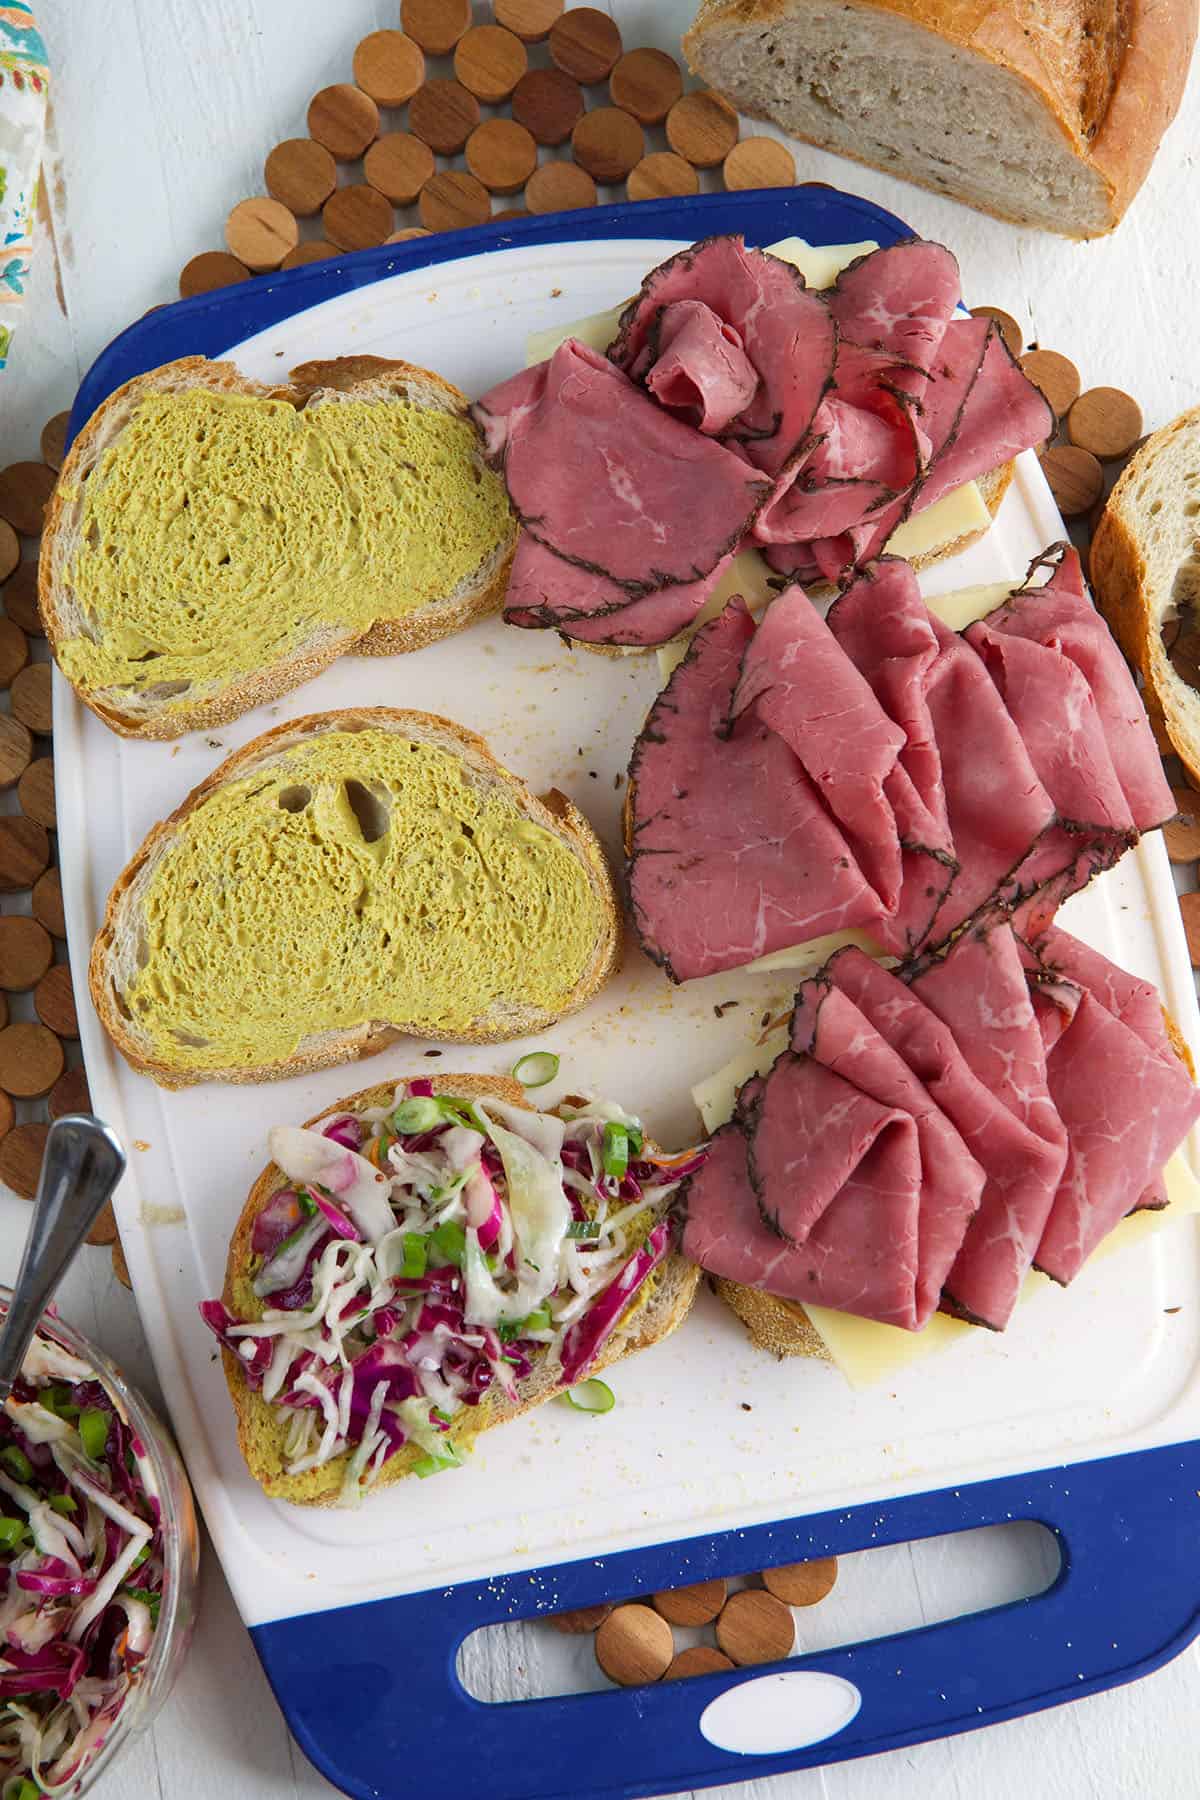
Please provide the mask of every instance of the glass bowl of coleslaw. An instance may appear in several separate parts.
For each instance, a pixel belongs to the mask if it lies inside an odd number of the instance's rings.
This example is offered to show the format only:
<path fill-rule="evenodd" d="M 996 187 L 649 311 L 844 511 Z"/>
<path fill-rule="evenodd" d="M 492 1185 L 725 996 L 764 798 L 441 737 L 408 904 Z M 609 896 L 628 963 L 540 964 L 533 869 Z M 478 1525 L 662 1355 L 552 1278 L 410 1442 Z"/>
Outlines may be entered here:
<path fill-rule="evenodd" d="M 9 1401 L 0 1412 L 0 1796 L 5 1800 L 84 1795 L 118 1755 L 123 1744 L 153 1720 L 175 1681 L 193 1631 L 198 1564 L 198 1533 L 192 1497 L 182 1463 L 163 1424 L 102 1351 L 51 1311 L 42 1321 Z M 12 1293 L 0 1284 L 0 1317 Z"/>

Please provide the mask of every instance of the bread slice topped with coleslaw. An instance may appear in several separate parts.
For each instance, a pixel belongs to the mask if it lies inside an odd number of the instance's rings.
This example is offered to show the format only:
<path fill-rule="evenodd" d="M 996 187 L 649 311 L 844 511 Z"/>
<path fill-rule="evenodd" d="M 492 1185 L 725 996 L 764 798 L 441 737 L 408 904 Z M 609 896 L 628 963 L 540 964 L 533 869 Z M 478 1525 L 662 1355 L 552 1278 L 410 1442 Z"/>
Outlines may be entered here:
<path fill-rule="evenodd" d="M 457 1467 L 481 1432 L 592 1379 L 626 1354 L 658 1342 L 683 1323 L 700 1274 L 677 1254 L 671 1199 L 705 1153 L 664 1154 L 645 1137 L 637 1120 L 611 1102 L 566 1101 L 553 1111 L 537 1112 L 514 1078 L 449 1075 L 380 1084 L 340 1102 L 302 1128 L 279 1126 L 268 1134 L 272 1162 L 259 1176 L 232 1236 L 222 1300 L 202 1303 L 201 1314 L 221 1342 L 242 1452 L 253 1476 L 269 1495 L 308 1505 L 354 1504 L 373 1488 Z M 589 1410 L 607 1410 L 608 1393 L 598 1384 L 578 1397 Z"/>

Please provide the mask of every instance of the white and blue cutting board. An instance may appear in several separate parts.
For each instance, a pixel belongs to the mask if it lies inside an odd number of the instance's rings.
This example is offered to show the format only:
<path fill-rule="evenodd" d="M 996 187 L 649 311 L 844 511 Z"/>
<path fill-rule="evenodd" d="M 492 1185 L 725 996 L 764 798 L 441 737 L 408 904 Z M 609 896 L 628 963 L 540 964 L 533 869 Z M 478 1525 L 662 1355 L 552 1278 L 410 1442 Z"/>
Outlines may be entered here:
<path fill-rule="evenodd" d="M 505 1070 L 528 1045 L 444 1052 L 435 1065 L 416 1041 L 357 1066 L 251 1090 L 209 1085 L 170 1095 L 126 1069 L 83 1004 L 82 1036 L 95 1105 L 134 1150 L 116 1205 L 139 1306 L 191 1475 L 236 1598 L 294 1733 L 313 1761 L 351 1795 L 520 1800 L 662 1793 L 855 1756 L 978 1726 L 1127 1680 L 1172 1656 L 1200 1623 L 1200 1262 L 1195 1222 L 1185 1219 L 1023 1306 L 1006 1335 L 984 1334 L 863 1393 L 817 1362 L 772 1362 L 706 1293 L 679 1334 L 617 1370 L 618 1407 L 601 1420 L 552 1405 L 482 1440 L 469 1467 L 433 1482 L 403 1482 L 352 1513 L 305 1511 L 266 1499 L 242 1466 L 219 1360 L 195 1304 L 221 1291 L 228 1235 L 262 1162 L 268 1125 L 300 1120 L 356 1087 L 426 1069 Z M 474 395 L 522 365 L 529 332 L 613 305 L 680 244 L 727 230 L 762 245 L 796 233 L 818 244 L 907 236 L 901 223 L 864 201 L 816 187 L 600 209 L 415 241 L 231 289 L 147 315 L 98 359 L 77 400 L 76 425 L 122 380 L 185 353 L 230 354 L 248 374 L 270 380 L 309 358 L 373 352 L 433 367 Z M 500 759 L 538 790 L 555 785 L 574 797 L 617 855 L 623 770 L 656 684 L 655 659 L 601 659 L 494 621 L 407 658 L 345 660 L 282 702 L 179 744 L 126 743 L 109 733 L 55 676 L 56 773 L 72 963 L 81 977 L 110 884 L 143 837 L 228 752 L 285 718 L 350 703 L 436 709 L 483 733 Z M 1015 1519 L 1042 1520 L 1060 1539 L 1062 1572 L 1040 1597 L 923 1629 L 750 1670 L 647 1688 L 484 1705 L 465 1693 L 454 1670 L 459 1643 L 479 1626 L 767 1566 Z M 787 977 L 727 975 L 676 989 L 631 945 L 620 974 L 587 1010 L 535 1042 L 563 1058 L 559 1086 L 619 1096 L 672 1146 L 697 1134 L 689 1087 L 744 1045 L 766 1009 L 787 1001 Z M 1196 1049 L 1200 1023 L 1168 862 L 1156 834 L 1070 907 L 1070 925 L 1115 960 L 1154 980 Z M 988 539 L 930 574 L 928 592 L 1021 574 L 1063 529 L 1035 460 L 1028 454 Z"/>

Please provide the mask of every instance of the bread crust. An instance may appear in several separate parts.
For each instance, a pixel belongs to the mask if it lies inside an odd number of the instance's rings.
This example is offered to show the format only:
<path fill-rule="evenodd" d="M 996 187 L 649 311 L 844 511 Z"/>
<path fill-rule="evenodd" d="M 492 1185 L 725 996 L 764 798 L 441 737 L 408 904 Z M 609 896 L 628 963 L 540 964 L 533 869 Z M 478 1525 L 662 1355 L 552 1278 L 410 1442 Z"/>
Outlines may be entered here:
<path fill-rule="evenodd" d="M 169 817 L 154 826 L 112 888 L 89 961 L 89 989 L 93 1005 L 109 1037 L 130 1065 L 169 1090 L 214 1080 L 240 1084 L 280 1079 L 372 1056 L 407 1033 L 404 1021 L 367 1021 L 347 1033 L 327 1033 L 283 1062 L 206 1071 L 175 1068 L 142 1047 L 122 1009 L 112 967 L 115 944 L 129 921 L 126 916 L 128 898 L 140 873 L 214 791 L 306 740 L 330 731 L 377 729 L 414 734 L 460 756 L 475 773 L 508 787 L 526 816 L 564 841 L 582 864 L 603 910 L 603 924 L 592 960 L 564 1009 L 555 1015 L 532 1010 L 500 1028 L 481 1020 L 474 1028 L 452 1033 L 422 1030 L 422 1035 L 439 1041 L 486 1044 L 500 1042 L 545 1028 L 585 1005 L 609 979 L 619 960 L 622 938 L 621 914 L 613 879 L 602 848 L 588 821 L 569 799 L 554 789 L 538 798 L 495 759 L 482 736 L 437 715 L 389 708 L 347 708 L 283 723 L 234 752 L 192 790 Z"/>
<path fill-rule="evenodd" d="M 251 1473 L 269 1495 L 305 1505 L 330 1506 L 338 1504 L 345 1455 L 302 1477 L 283 1474 L 282 1447 L 286 1426 L 277 1410 L 248 1385 L 237 1357 L 222 1346 L 223 1367 L 235 1410 L 239 1445 Z M 669 1302 L 651 1308 L 639 1294 L 625 1322 L 614 1333 L 590 1371 L 595 1375 L 631 1352 L 658 1342 L 684 1322 L 701 1272 L 675 1253 L 669 1259 Z M 251 1190 L 231 1238 L 222 1299 L 229 1311 L 248 1318 L 247 1305 L 257 1305 L 246 1278 L 253 1225 L 259 1210 L 287 1179 L 272 1163 L 262 1171 Z M 494 1389 L 479 1407 L 470 1409 L 463 1422 L 472 1428 L 464 1436 L 471 1442 L 482 1432 L 514 1418 L 564 1391 L 565 1383 L 539 1380 L 536 1365 L 533 1376 L 520 1386 L 515 1401 Z M 535 1112 L 524 1090 L 512 1077 L 440 1074 L 430 1078 L 434 1093 L 472 1098 L 489 1096 Z M 404 1077 L 397 1077 L 336 1102 L 305 1122 L 308 1128 L 337 1112 L 355 1112 L 386 1102 Z M 397 1452 L 383 1467 L 372 1492 L 406 1477 L 424 1453 L 412 1444 Z"/>
<path fill-rule="evenodd" d="M 60 648 L 72 635 L 64 606 L 67 568 L 84 506 L 80 477 L 93 463 L 114 419 L 131 412 L 148 394 L 195 389 L 286 401 L 301 410 L 331 391 L 379 401 L 416 391 L 422 404 L 470 420 L 468 397 L 439 375 L 402 361 L 368 356 L 349 356 L 297 365 L 284 385 L 269 386 L 242 375 L 233 362 L 186 357 L 133 378 L 106 399 L 76 437 L 47 508 L 39 566 L 39 608 L 52 653 L 58 661 Z M 507 535 L 460 589 L 395 619 L 377 620 L 363 631 L 332 628 L 270 665 L 235 677 L 220 690 L 190 704 L 145 714 L 122 709 L 107 690 L 96 692 L 73 683 L 79 698 L 113 731 L 123 736 L 160 741 L 226 725 L 254 707 L 276 700 L 317 676 L 344 654 L 393 655 L 421 649 L 495 613 L 504 598 L 518 537 L 514 520 Z"/>

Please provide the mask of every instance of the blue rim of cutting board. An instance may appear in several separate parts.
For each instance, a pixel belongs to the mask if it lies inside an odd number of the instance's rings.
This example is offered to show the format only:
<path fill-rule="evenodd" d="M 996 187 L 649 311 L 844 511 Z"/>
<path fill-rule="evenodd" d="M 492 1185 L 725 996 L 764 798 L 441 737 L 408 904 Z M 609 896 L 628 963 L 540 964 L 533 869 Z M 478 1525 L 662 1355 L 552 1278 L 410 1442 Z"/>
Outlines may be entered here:
<path fill-rule="evenodd" d="M 304 1614 L 251 1628 L 253 1640 L 289 1726 L 312 1763 L 346 1794 L 379 1800 L 429 1793 L 462 1800 L 613 1800 L 746 1780 L 873 1754 L 1013 1718 L 1136 1679 L 1178 1654 L 1200 1631 L 1200 1443 L 1190 1442 L 737 1530 L 390 1599 Z M 939 1624 L 751 1669 L 646 1687 L 492 1704 L 472 1699 L 455 1674 L 459 1647 L 477 1628 L 758 1569 L 1016 1520 L 1040 1521 L 1057 1538 L 1062 1564 L 1053 1585 L 1032 1598 Z M 873 239 L 884 246 L 914 235 L 900 219 L 860 197 L 815 184 L 789 189 L 690 197 L 487 225 L 346 256 L 180 302 L 145 316 L 109 344 L 85 377 L 72 412 L 72 434 L 110 392 L 140 373 L 185 355 L 214 355 L 319 303 L 405 272 L 513 247 L 630 238 L 691 240 L 732 231 L 759 245 L 797 234 L 816 246 Z M 761 1692 L 764 1679 L 797 1733 L 822 1697 L 842 1701 L 846 1722 L 805 1742 L 754 1755 L 721 1748 L 700 1730 L 704 1709 L 728 1691 Z"/>

